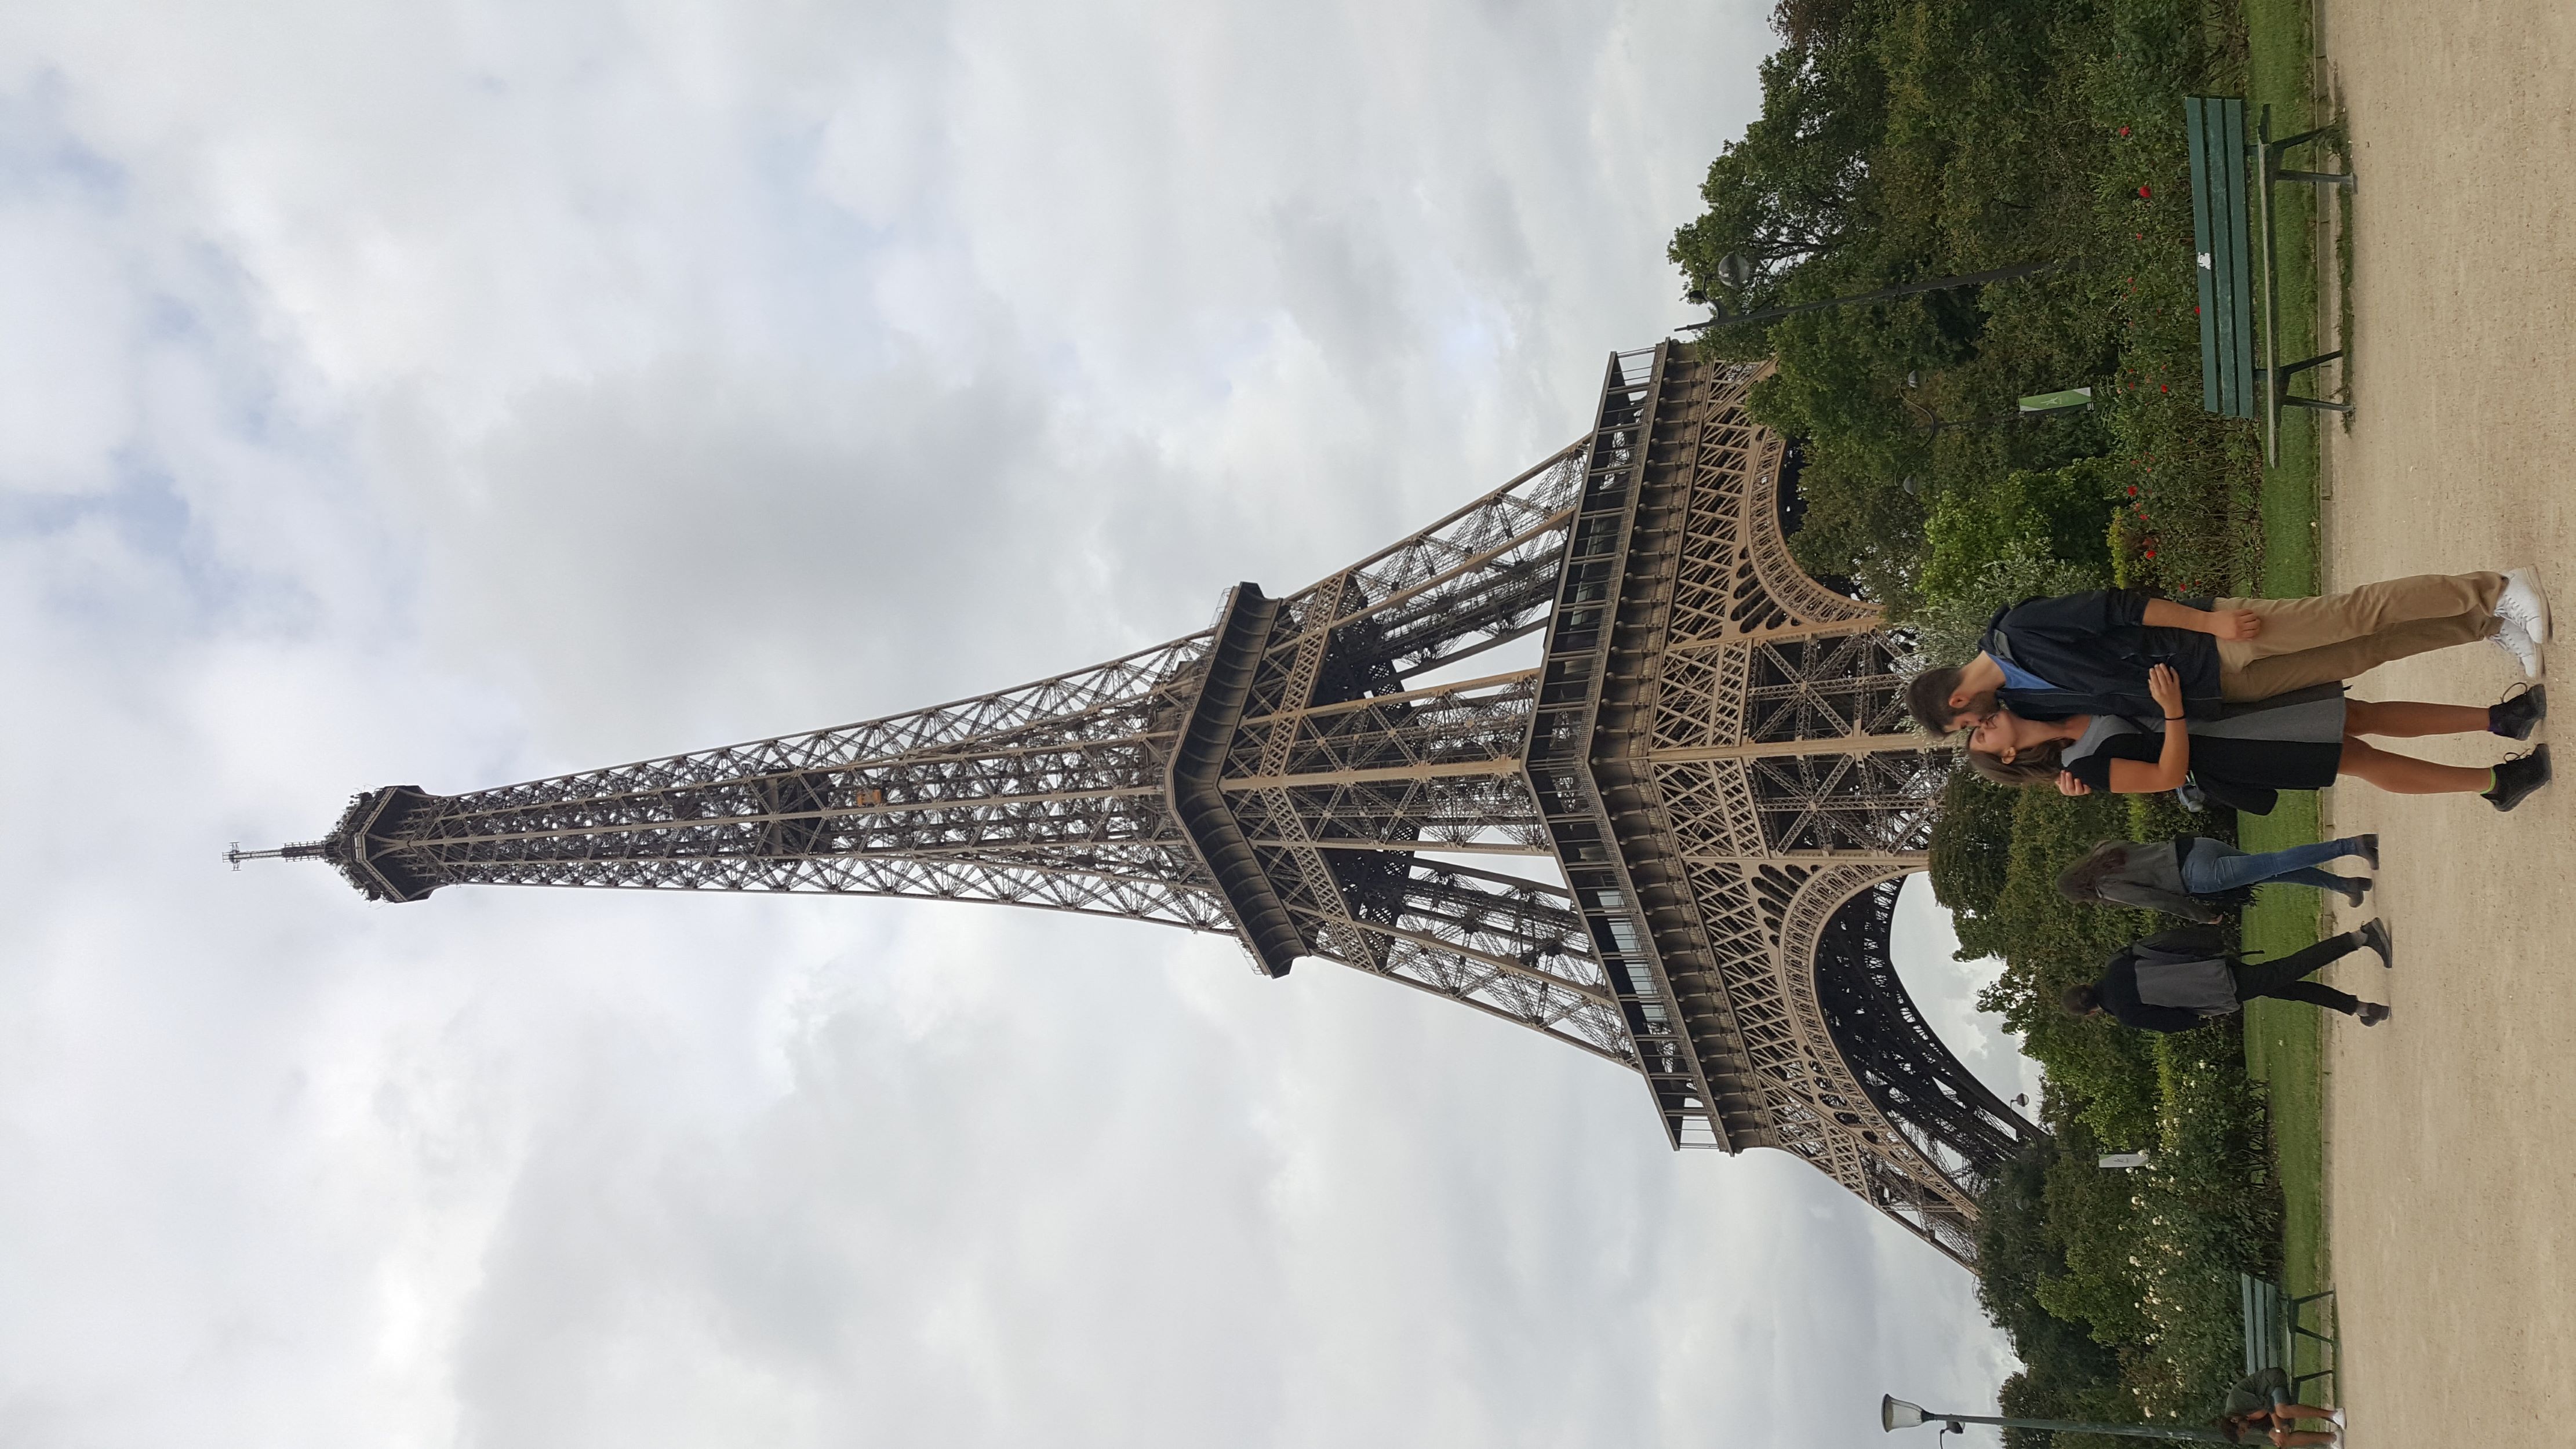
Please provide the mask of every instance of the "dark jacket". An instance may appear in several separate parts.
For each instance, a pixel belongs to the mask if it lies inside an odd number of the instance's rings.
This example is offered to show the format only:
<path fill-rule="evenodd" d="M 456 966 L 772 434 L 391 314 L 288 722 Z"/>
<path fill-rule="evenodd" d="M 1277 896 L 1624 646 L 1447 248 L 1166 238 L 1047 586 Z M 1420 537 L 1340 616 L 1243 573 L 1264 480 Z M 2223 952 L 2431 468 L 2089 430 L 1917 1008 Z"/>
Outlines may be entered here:
<path fill-rule="evenodd" d="M 2047 721 L 2098 713 L 2144 716 L 2163 712 L 2147 691 L 2148 671 L 2159 662 L 2177 670 L 2190 718 L 2217 718 L 2221 705 L 2220 666 L 2216 642 L 2208 633 L 2143 625 L 2149 594 L 2115 588 L 2026 601 L 1996 613 L 1980 645 L 1986 653 L 2057 685 L 2053 690 L 2000 689 L 1999 700 L 2022 718 Z"/>
<path fill-rule="evenodd" d="M 2276 808 L 2281 787 L 2247 782 L 2212 767 L 2205 758 L 2209 751 L 2199 750 L 2186 779 L 2212 801 L 2244 814 L 2267 816 Z M 2109 791 L 2109 763 L 2120 758 L 2153 765 L 2162 752 L 2162 734 L 2144 733 L 2115 737 L 2093 753 L 2068 765 L 2067 772 L 2096 791 Z M 2313 784 L 2291 788 L 2319 788 Z"/>
<path fill-rule="evenodd" d="M 2204 838 L 2186 833 L 2170 841 L 2127 844 L 2121 862 L 2100 877 L 2094 887 L 2096 895 L 2107 903 L 2152 910 L 2207 924 L 2221 919 L 2222 908 L 2240 909 L 2251 901 L 2251 891 L 2241 888 L 2204 897 L 2194 895 L 2183 885 L 2182 862 Z"/>
<path fill-rule="evenodd" d="M 2149 1003 L 2140 998 L 2138 973 L 2141 966 L 2156 969 L 2203 961 L 2234 962 L 2219 931 L 2198 925 L 2163 932 L 2132 944 L 2111 958 L 2096 986 L 2103 1007 L 2111 1017 L 2132 1028 L 2168 1033 L 2190 1030 L 2213 1018 L 2182 1007 Z"/>

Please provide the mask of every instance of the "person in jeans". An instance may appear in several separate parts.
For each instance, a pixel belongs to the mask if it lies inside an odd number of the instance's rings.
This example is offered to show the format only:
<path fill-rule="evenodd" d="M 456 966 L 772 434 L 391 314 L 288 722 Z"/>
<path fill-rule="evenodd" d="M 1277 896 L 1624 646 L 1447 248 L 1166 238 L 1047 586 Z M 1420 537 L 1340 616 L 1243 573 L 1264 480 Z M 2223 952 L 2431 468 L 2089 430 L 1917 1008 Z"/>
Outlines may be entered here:
<path fill-rule="evenodd" d="M 2388 1020 L 2392 1010 L 2304 978 L 2315 971 L 2365 946 L 2376 953 L 2384 966 L 2393 966 L 2393 942 L 2383 922 L 2375 918 L 2354 931 L 2328 938 L 2277 960 L 2249 964 L 2225 948 L 2223 940 L 2209 926 L 2186 927 L 2143 939 L 2113 956 L 2098 981 L 2067 987 L 2060 1000 L 2065 1012 L 2080 1017 L 2106 1014 L 2131 1028 L 2167 1033 L 2189 1030 L 2240 1010 L 2244 1001 L 2262 997 L 2304 1001 L 2354 1017 L 2365 1027 Z"/>
<path fill-rule="evenodd" d="M 2157 712 L 2146 686 L 2151 668 L 2170 665 L 2183 683 L 2184 713 L 2193 719 L 2216 720 L 2226 704 L 2259 700 L 2356 677 L 2377 664 L 2452 645 L 2490 638 L 2513 656 L 2527 680 L 2539 677 L 2550 631 L 2548 602 L 2530 569 L 2449 576 L 2425 575 L 2374 583 L 2341 594 L 2287 599 L 2216 598 L 2205 608 L 2119 588 L 2028 600 L 1997 612 L 1986 629 L 1979 653 L 1959 667 L 1926 669 L 1907 686 L 1908 709 L 1922 731 L 1944 738 L 2007 708 L 2024 719 L 2054 721 L 2081 714 L 2143 715 Z"/>
<path fill-rule="evenodd" d="M 2107 841 L 2067 868 L 2058 879 L 2060 890 L 2071 902 L 2150 909 L 2200 922 L 2216 922 L 2226 910 L 2241 909 L 2251 902 L 2253 885 L 2268 883 L 2293 884 L 2341 893 L 2349 904 L 2359 905 L 2373 882 L 2367 877 L 2343 876 L 2318 868 L 2335 859 L 2360 857 L 2376 870 L 2379 850 L 2375 833 L 2269 852 L 2249 853 L 2213 838 L 2188 835 L 2156 842 Z"/>

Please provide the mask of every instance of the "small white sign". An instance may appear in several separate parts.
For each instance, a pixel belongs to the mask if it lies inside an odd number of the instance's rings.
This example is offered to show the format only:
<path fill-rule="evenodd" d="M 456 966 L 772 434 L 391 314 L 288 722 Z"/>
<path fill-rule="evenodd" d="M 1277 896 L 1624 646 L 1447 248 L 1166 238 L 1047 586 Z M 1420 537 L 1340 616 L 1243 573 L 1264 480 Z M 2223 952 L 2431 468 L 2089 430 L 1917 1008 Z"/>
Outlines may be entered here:
<path fill-rule="evenodd" d="M 2148 1161 L 2148 1154 L 2142 1151 L 2101 1155 L 2098 1160 L 2098 1167 L 2106 1169 L 2129 1169 L 2144 1166 Z"/>

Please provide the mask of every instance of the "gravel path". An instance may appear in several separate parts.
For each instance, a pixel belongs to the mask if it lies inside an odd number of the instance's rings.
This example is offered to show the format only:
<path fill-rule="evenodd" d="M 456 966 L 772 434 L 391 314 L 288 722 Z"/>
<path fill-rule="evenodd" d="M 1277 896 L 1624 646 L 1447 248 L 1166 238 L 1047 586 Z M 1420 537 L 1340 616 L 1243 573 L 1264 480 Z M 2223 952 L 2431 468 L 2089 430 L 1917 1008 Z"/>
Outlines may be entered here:
<path fill-rule="evenodd" d="M 2377 907 L 2397 932 L 2399 969 L 2384 973 L 2361 956 L 2336 969 L 2341 985 L 2395 1004 L 2396 1019 L 2369 1031 L 2332 1018 L 2327 1042 L 2328 1193 L 2354 1449 L 2453 1442 L 2569 1443 L 2576 1396 L 2576 962 L 2576 744 L 2559 783 L 2506 817 L 2470 797 L 2392 797 L 2358 785 L 2335 792 L 2333 829 L 2382 831 L 2385 861 Z M 2566 0 L 2457 0 L 2438 7 L 2321 0 L 2328 73 L 2347 110 L 2359 186 L 2354 223 L 2354 422 L 2347 435 L 2328 428 L 2327 586 L 2417 572 L 2536 565 L 2557 602 L 2563 713 L 2576 720 L 2576 397 L 2576 5 Z M 2404 662 L 2365 678 L 2360 696 L 2488 703 L 2517 677 L 2500 653 L 2482 646 Z M 2424 741 L 2441 759 L 2489 764 L 2500 740 Z"/>

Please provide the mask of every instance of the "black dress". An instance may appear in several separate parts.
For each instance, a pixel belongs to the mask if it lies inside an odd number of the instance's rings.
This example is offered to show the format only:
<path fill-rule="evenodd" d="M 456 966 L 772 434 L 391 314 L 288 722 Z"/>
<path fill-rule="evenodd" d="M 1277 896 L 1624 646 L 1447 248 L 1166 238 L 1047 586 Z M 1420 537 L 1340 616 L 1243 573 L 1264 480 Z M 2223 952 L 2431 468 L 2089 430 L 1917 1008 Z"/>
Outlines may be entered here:
<path fill-rule="evenodd" d="M 2221 801 L 2257 813 L 2268 813 L 2276 790 L 2308 790 L 2331 786 L 2339 771 L 2344 737 L 2344 686 L 2330 683 L 2258 701 L 2229 705 L 2220 720 L 2188 722 L 2191 777 Z M 2148 720 L 2097 714 L 2081 737 L 2061 753 L 2061 768 L 2098 792 L 2110 789 L 2110 763 L 2119 758 L 2154 764 L 2162 758 L 2164 720 L 2160 714 Z"/>

